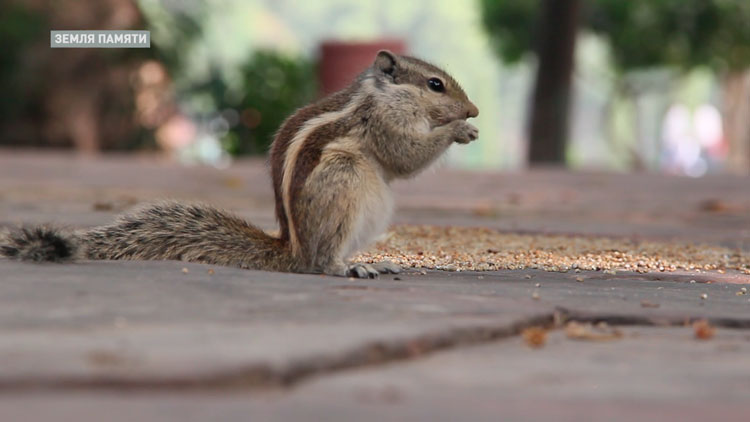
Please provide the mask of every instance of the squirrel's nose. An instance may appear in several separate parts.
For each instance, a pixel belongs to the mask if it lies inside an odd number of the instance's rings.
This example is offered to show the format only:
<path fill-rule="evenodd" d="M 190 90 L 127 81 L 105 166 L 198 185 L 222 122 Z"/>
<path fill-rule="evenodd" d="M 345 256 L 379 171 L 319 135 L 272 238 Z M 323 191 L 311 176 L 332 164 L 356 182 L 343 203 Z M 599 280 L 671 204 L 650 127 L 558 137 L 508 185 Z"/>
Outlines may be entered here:
<path fill-rule="evenodd" d="M 479 112 L 478 108 L 472 103 L 470 102 L 467 108 L 466 114 L 466 118 L 473 118 L 478 116 Z"/>

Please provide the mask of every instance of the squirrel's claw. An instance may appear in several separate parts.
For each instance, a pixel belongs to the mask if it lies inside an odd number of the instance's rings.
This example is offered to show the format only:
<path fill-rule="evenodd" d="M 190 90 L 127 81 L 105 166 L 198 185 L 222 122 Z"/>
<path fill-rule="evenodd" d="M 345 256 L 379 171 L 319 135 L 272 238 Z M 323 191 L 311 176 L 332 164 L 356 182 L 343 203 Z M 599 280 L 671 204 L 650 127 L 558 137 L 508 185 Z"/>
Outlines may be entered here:
<path fill-rule="evenodd" d="M 380 262 L 371 264 L 372 267 L 382 274 L 397 274 L 401 272 L 401 267 L 393 262 L 387 260 Z"/>
<path fill-rule="evenodd" d="M 379 275 L 379 271 L 369 264 L 361 263 L 355 263 L 350 265 L 347 271 L 347 275 L 351 277 L 362 278 L 377 278 Z"/>
<path fill-rule="evenodd" d="M 385 261 L 371 264 L 361 263 L 354 263 L 349 266 L 346 272 L 347 276 L 361 278 L 378 278 L 380 274 L 397 274 L 401 272 L 401 267 L 390 261 Z"/>

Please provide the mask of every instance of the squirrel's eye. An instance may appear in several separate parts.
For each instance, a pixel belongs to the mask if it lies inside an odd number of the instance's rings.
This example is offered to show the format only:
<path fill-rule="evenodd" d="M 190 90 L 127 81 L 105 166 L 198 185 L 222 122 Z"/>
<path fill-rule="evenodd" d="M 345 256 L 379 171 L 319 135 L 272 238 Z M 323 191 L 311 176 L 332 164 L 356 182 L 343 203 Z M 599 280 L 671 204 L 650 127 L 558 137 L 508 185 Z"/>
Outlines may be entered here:
<path fill-rule="evenodd" d="M 445 87 L 443 83 L 440 79 L 436 78 L 429 78 L 427 82 L 428 86 L 432 91 L 439 92 L 445 92 Z"/>

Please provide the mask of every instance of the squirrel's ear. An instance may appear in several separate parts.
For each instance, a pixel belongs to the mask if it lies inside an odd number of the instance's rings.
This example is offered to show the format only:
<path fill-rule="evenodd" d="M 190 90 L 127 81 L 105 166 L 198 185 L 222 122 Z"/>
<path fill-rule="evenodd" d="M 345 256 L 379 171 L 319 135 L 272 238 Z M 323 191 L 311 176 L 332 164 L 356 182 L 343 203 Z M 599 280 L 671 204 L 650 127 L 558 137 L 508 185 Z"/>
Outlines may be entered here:
<path fill-rule="evenodd" d="M 396 59 L 395 55 L 391 52 L 387 50 L 380 50 L 377 54 L 374 64 L 374 67 L 379 70 L 386 74 L 391 75 L 396 67 Z"/>

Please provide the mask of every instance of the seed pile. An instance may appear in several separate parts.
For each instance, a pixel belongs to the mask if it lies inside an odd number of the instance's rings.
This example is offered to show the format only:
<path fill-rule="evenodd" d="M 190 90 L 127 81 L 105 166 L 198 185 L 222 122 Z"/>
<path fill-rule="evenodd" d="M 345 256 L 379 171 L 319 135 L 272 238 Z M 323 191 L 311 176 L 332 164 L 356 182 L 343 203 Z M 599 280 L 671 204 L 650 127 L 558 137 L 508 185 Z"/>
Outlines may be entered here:
<path fill-rule="evenodd" d="M 536 269 L 561 272 L 573 270 L 629 271 L 644 272 L 686 270 L 737 270 L 750 275 L 750 253 L 723 247 L 611 238 L 555 235 L 536 235 L 505 233 L 485 228 L 421 226 L 402 225 L 393 227 L 386 239 L 355 259 L 360 262 L 374 262 L 390 260 L 404 267 L 436 269 L 452 271 L 488 271 L 506 269 Z"/>

